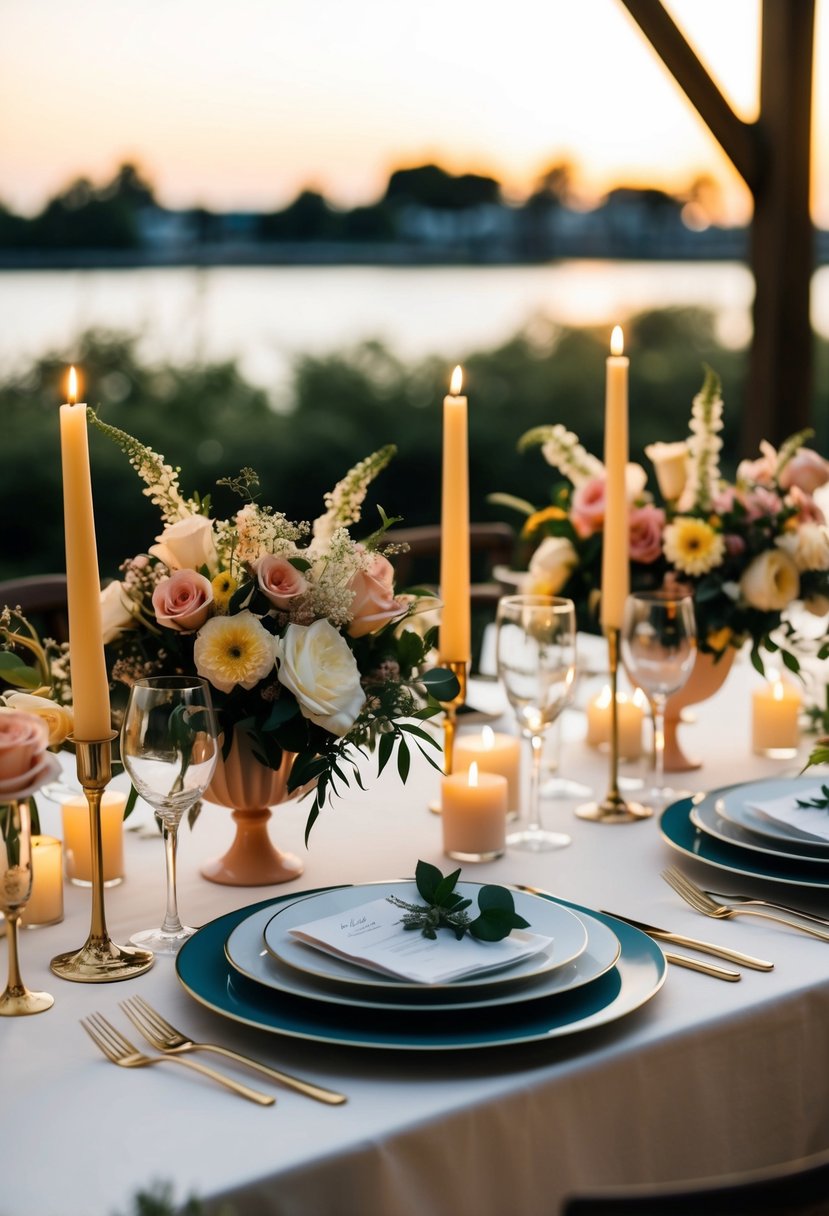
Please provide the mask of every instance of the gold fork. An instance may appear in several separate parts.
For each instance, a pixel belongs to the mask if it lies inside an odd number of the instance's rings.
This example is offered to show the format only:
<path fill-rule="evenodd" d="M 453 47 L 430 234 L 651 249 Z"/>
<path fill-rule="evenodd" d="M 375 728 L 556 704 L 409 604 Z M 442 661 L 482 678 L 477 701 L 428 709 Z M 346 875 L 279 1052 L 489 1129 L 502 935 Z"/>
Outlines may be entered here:
<path fill-rule="evenodd" d="M 228 1048 L 219 1045 L 195 1042 L 178 1030 L 139 995 L 121 1002 L 121 1007 L 138 1030 L 151 1045 L 175 1058 L 176 1054 L 193 1051 L 210 1051 L 240 1063 L 287 1087 L 326 1104 L 337 1105 L 345 1103 L 347 1099 L 345 1095 L 322 1087 L 270 1067 Z"/>
<path fill-rule="evenodd" d="M 273 1097 L 255 1090 L 199 1063 L 170 1056 L 149 1056 L 142 1053 L 99 1013 L 94 1013 L 81 1020 L 81 1024 L 95 1044 L 110 1061 L 124 1068 L 135 1068 L 164 1063 L 176 1063 L 190 1068 L 216 1081 L 238 1095 L 265 1106 L 273 1105 L 275 1101 Z"/>
<path fill-rule="evenodd" d="M 672 866 L 662 872 L 662 878 L 694 909 L 708 916 L 719 919 L 729 919 L 736 916 L 743 915 L 759 917 L 798 930 L 825 942 L 829 942 L 829 933 L 820 930 L 770 912 L 742 906 L 737 907 L 714 900 L 707 892 L 696 886 L 684 873 Z"/>

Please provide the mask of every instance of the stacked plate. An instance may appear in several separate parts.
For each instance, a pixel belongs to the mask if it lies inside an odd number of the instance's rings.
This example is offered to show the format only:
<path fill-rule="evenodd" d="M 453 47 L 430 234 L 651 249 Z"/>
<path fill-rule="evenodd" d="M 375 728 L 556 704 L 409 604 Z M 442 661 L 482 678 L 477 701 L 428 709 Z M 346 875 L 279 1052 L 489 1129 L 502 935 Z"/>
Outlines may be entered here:
<path fill-rule="evenodd" d="M 225 1017 L 275 1033 L 341 1045 L 410 1050 L 451 1050 L 497 1046 L 553 1038 L 607 1024 L 637 1009 L 658 991 L 665 979 L 665 960 L 660 948 L 643 933 L 611 917 L 528 890 L 513 889 L 516 908 L 534 932 L 554 939 L 545 951 L 507 969 L 440 985 L 412 983 L 377 974 L 310 947 L 292 936 L 291 929 L 324 916 L 342 913 L 389 894 L 419 902 L 415 883 L 400 881 L 331 888 L 269 900 L 225 915 L 205 926 L 180 951 L 175 965 L 181 983 L 194 998 Z M 479 883 L 458 883 L 458 892 L 474 899 Z"/>
<path fill-rule="evenodd" d="M 829 843 L 762 813 L 756 806 L 783 798 L 798 798 L 821 783 L 812 776 L 759 781 L 722 788 L 706 794 L 680 800 L 666 809 L 661 820 L 662 833 L 669 844 L 679 851 L 730 872 L 798 886 L 829 889 Z M 816 810 L 815 815 L 826 817 L 826 813 Z"/>

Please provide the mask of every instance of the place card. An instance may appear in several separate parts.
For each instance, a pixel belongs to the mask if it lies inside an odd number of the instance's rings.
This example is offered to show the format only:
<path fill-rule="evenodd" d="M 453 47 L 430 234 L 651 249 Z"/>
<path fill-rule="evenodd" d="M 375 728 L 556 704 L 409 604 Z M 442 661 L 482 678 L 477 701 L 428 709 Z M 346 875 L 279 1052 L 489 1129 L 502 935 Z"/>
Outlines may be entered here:
<path fill-rule="evenodd" d="M 829 811 L 813 807 L 799 807 L 796 801 L 809 801 L 823 797 L 822 789 L 817 786 L 797 793 L 766 801 L 757 801 L 749 803 L 750 807 L 762 816 L 793 829 L 797 834 L 811 839 L 829 842 Z"/>
<path fill-rule="evenodd" d="M 450 931 L 439 931 L 436 940 L 424 938 L 420 932 L 405 930 L 402 925 L 403 910 L 384 898 L 329 916 L 290 929 L 291 935 L 311 946 L 374 972 L 418 983 L 429 984 L 444 983 L 509 967 L 552 946 L 553 938 L 518 930 L 498 942 L 481 942 L 467 934 L 459 941 Z"/>

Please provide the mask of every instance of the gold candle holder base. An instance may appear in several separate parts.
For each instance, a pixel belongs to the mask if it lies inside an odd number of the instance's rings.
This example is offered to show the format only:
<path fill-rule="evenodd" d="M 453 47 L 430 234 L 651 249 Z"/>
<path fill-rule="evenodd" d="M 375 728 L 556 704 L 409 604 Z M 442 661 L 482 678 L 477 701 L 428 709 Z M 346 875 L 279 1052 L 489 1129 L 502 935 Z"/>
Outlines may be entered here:
<path fill-rule="evenodd" d="M 634 822 L 653 816 L 652 807 L 636 802 L 628 802 L 621 795 L 618 784 L 619 750 L 618 705 L 617 695 L 620 629 L 609 626 L 605 631 L 608 642 L 609 668 L 611 691 L 610 785 L 603 801 L 584 804 L 575 809 L 576 816 L 585 820 L 608 824 L 617 824 Z"/>
<path fill-rule="evenodd" d="M 109 982 L 128 979 L 147 971 L 154 961 L 154 955 L 149 951 L 117 945 L 109 937 L 105 923 L 101 819 L 100 810 L 103 793 L 111 778 L 111 746 L 116 735 L 114 731 L 105 740 L 75 741 L 78 778 L 86 796 L 90 815 L 92 912 L 90 934 L 80 950 L 64 952 L 51 960 L 50 969 L 60 978 L 76 982 Z"/>
<path fill-rule="evenodd" d="M 468 683 L 468 661 L 440 660 L 439 665 L 448 670 L 457 678 L 459 685 L 459 692 L 451 701 L 441 702 L 445 711 L 443 727 L 444 731 L 444 772 L 447 776 L 453 772 L 454 745 L 457 727 L 457 712 L 466 699 Z M 429 810 L 435 814 L 441 814 L 442 809 L 440 801 L 429 803 Z"/>

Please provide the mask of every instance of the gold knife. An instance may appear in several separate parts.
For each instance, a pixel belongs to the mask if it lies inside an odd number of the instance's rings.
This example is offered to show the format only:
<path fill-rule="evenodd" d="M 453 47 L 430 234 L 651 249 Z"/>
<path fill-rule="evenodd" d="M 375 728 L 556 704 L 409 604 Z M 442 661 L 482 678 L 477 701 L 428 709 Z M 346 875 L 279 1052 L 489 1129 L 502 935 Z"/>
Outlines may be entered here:
<path fill-rule="evenodd" d="M 735 982 L 741 980 L 741 972 L 725 968 L 712 963 L 708 963 L 665 950 L 664 954 L 667 962 L 681 967 L 700 972 L 709 976 L 731 982 Z"/>
<path fill-rule="evenodd" d="M 655 927 L 616 913 L 604 910 L 604 914 L 613 917 L 644 932 L 653 939 L 699 951 L 755 970 L 770 971 L 775 967 L 773 963 L 730 949 Z"/>

